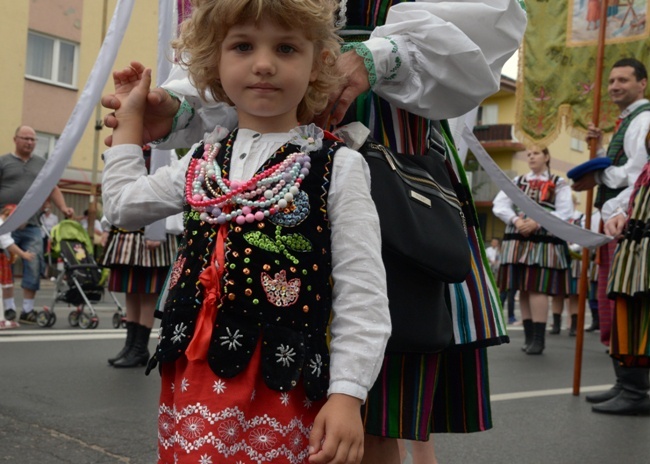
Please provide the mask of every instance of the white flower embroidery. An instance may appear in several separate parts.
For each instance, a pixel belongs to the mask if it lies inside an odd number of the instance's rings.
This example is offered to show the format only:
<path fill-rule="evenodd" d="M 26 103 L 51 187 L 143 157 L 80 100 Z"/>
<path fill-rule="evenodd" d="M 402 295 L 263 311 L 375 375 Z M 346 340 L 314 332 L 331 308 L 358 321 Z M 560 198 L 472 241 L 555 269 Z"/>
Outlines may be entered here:
<path fill-rule="evenodd" d="M 239 435 L 240 431 L 240 427 L 235 420 L 229 420 L 220 424 L 218 428 L 219 436 L 225 443 L 229 444 L 233 444 L 237 439 Z"/>
<path fill-rule="evenodd" d="M 287 406 L 289 403 L 290 398 L 289 394 L 285 392 L 286 393 L 281 393 L 280 397 L 280 401 L 282 405 Z"/>
<path fill-rule="evenodd" d="M 202 433 L 205 427 L 203 419 L 196 417 L 190 417 L 185 420 L 182 426 L 182 433 L 184 437 L 189 438 L 198 438 Z"/>
<path fill-rule="evenodd" d="M 253 390 L 251 394 L 251 396 L 250 401 L 252 402 L 255 398 L 256 394 L 256 390 Z"/>
<path fill-rule="evenodd" d="M 233 333 L 231 333 L 230 328 L 226 327 L 226 330 L 228 335 L 220 336 L 222 346 L 228 345 L 228 350 L 236 351 L 243 344 L 238 340 L 244 337 L 239 332 L 239 328 Z"/>
<path fill-rule="evenodd" d="M 186 379 L 188 378 L 183 378 L 180 386 L 181 392 L 185 392 L 188 390 L 189 386 L 190 385 L 188 380 Z"/>
<path fill-rule="evenodd" d="M 281 344 L 277 349 L 278 352 L 274 355 L 279 359 L 275 362 L 280 363 L 285 367 L 288 367 L 291 363 L 295 362 L 294 356 L 296 355 L 294 349 L 287 345 L 287 346 Z"/>
<path fill-rule="evenodd" d="M 212 458 L 209 455 L 205 454 L 200 457 L 199 464 L 213 464 Z"/>
<path fill-rule="evenodd" d="M 185 333 L 188 327 L 183 323 L 182 322 L 180 323 L 175 325 L 174 330 L 174 334 L 170 340 L 174 343 L 179 343 L 183 340 L 182 339 L 188 337 Z"/>
<path fill-rule="evenodd" d="M 311 369 L 311 373 L 317 376 L 318 377 L 320 377 L 321 373 L 322 364 L 322 358 L 320 354 L 316 354 L 314 359 L 310 360 L 310 362 L 309 366 Z"/>
<path fill-rule="evenodd" d="M 213 392 L 220 394 L 224 393 L 226 386 L 225 382 L 222 382 L 224 381 L 220 379 L 215 381 L 214 380 L 213 388 Z"/>
<path fill-rule="evenodd" d="M 306 409 L 310 409 L 312 407 L 313 403 L 309 398 L 305 398 L 303 402 L 303 404 Z"/>
<path fill-rule="evenodd" d="M 267 450 L 272 449 L 277 441 L 276 434 L 270 429 L 263 427 L 253 430 L 250 435 L 250 442 L 254 449 L 259 450 Z"/>

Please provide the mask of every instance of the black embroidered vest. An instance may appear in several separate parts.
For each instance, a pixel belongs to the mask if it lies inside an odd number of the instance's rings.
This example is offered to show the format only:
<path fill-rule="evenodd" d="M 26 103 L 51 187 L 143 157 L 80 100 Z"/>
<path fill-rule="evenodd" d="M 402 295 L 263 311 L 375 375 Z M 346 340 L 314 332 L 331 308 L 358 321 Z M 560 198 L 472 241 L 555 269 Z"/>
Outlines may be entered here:
<path fill-rule="evenodd" d="M 612 166 L 622 166 L 626 163 L 628 159 L 627 155 L 624 151 L 624 140 L 625 134 L 632 120 L 641 113 L 645 111 L 650 111 L 650 102 L 639 106 L 622 121 L 618 129 L 614 134 L 607 150 L 607 157 L 612 159 Z M 601 208 L 605 202 L 617 196 L 625 187 L 614 189 L 602 184 L 597 187 L 596 198 L 594 204 L 597 208 Z"/>
<path fill-rule="evenodd" d="M 541 186 L 534 186 L 535 180 L 530 181 L 523 176 L 518 177 L 516 184 L 521 190 L 525 192 L 527 196 L 548 210 L 555 211 L 555 200 L 557 184 L 560 178 L 557 175 L 551 174 L 547 182 L 543 182 Z"/>
<path fill-rule="evenodd" d="M 324 140 L 322 149 L 311 153 L 311 170 L 302 183 L 300 192 L 286 208 L 262 221 L 244 224 L 228 223 L 220 227 L 228 227 L 225 243 L 225 264 L 221 297 L 208 351 L 208 363 L 215 374 L 225 378 L 234 377 L 246 368 L 261 336 L 262 375 L 266 384 L 273 390 L 290 391 L 302 376 L 307 396 L 313 400 L 323 398 L 329 385 L 329 353 L 325 337 L 331 310 L 331 290 L 329 279 L 331 273 L 330 234 L 327 212 L 327 200 L 333 155 L 341 145 L 331 140 Z M 159 344 L 149 368 L 157 362 L 172 362 L 183 354 L 193 337 L 198 314 L 203 302 L 204 289 L 198 277 L 210 264 L 219 227 L 199 220 L 199 214 L 186 205 L 184 237 L 170 279 L 168 297 L 164 303 Z M 286 145 L 279 150 L 262 166 L 261 171 L 281 162 L 290 154 L 300 150 L 296 145 Z M 224 178 L 228 178 L 229 152 L 223 147 L 217 158 Z M 200 157 L 204 151 L 201 145 L 193 156 Z"/>

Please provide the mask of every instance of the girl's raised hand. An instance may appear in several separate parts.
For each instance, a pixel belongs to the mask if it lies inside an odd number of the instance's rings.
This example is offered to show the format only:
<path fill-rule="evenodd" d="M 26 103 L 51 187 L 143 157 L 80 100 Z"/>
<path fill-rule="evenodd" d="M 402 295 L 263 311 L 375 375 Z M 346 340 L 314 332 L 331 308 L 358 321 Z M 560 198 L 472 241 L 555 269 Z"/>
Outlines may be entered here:
<path fill-rule="evenodd" d="M 115 115 L 119 121 L 123 122 L 125 119 L 134 118 L 142 119 L 145 111 L 147 98 L 151 82 L 151 69 L 144 67 L 140 62 L 132 62 L 130 66 L 120 71 L 113 72 L 113 77 L 115 88 L 115 97 L 121 102 L 118 108 Z"/>

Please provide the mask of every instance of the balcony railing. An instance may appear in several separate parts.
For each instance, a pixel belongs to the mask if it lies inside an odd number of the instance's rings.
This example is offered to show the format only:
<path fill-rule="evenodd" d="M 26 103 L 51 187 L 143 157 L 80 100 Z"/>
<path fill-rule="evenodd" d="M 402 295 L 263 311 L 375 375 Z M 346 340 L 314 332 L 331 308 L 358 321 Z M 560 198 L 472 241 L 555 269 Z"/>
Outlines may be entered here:
<path fill-rule="evenodd" d="M 513 137 L 512 124 L 494 124 L 492 125 L 478 125 L 473 128 L 473 131 L 478 140 L 482 142 L 499 141 L 515 141 Z"/>

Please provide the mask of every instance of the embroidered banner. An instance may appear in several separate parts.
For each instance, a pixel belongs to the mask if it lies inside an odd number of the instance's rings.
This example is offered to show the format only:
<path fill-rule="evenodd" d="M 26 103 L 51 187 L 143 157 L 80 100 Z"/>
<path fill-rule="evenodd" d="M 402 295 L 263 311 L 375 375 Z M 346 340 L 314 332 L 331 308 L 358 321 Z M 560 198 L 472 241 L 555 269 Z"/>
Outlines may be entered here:
<path fill-rule="evenodd" d="M 528 24 L 520 56 L 520 68 L 517 93 L 517 111 L 515 129 L 518 137 L 523 141 L 534 141 L 547 145 L 555 139 L 563 123 L 583 133 L 592 119 L 598 32 L 601 26 L 599 19 L 602 1 L 608 1 L 606 29 L 606 43 L 603 76 L 602 100 L 599 126 L 607 132 L 613 130 L 613 124 L 620 110 L 610 102 L 607 92 L 607 77 L 613 63 L 621 58 L 630 57 L 645 60 L 650 51 L 649 34 L 646 19 L 649 8 L 649 0 L 527 0 Z"/>

